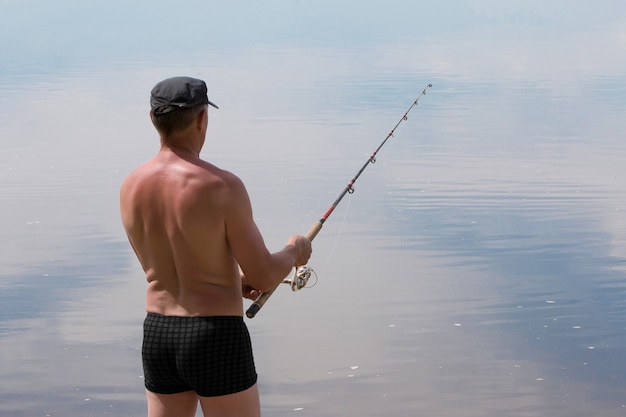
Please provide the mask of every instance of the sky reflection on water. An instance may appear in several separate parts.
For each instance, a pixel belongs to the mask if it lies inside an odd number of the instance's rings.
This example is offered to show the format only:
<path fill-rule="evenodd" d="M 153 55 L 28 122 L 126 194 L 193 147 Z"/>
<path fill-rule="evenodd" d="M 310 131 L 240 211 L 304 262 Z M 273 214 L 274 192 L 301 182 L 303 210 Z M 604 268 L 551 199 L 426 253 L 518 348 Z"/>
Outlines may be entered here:
<path fill-rule="evenodd" d="M 240 175 L 247 182 L 258 222 L 270 247 L 278 248 L 288 234 L 305 232 L 323 213 L 428 82 L 434 85 L 356 184 L 356 193 L 343 201 L 314 242 L 318 285 L 294 295 L 283 288 L 250 324 L 266 415 L 301 415 L 576 416 L 624 414 L 625 351 L 626 172 L 625 168 L 626 6 L 621 0 L 587 3 L 477 0 L 438 2 L 329 2 L 277 1 L 272 3 L 181 1 L 176 8 L 117 1 L 89 3 L 66 0 L 59 3 L 0 1 L 0 176 L 2 249 L 0 253 L 0 416 L 40 416 L 145 415 L 139 353 L 144 284 L 118 220 L 117 195 L 120 180 L 133 167 L 156 152 L 155 136 L 147 118 L 147 93 L 158 79 L 182 73 L 205 78 L 219 111 L 213 111 L 204 157 Z M 178 21 L 184 21 L 189 40 L 182 43 Z"/>

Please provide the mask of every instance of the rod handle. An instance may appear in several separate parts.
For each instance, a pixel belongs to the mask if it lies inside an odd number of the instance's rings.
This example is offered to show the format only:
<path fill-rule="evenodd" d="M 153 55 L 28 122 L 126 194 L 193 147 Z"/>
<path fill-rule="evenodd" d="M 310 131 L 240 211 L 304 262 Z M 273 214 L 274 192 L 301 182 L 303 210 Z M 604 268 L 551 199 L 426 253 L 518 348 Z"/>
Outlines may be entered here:
<path fill-rule="evenodd" d="M 321 221 L 317 221 L 309 230 L 305 235 L 308 239 L 312 241 L 316 236 L 321 229 L 323 225 Z"/>
<path fill-rule="evenodd" d="M 246 312 L 246 316 L 253 319 L 265 303 L 278 287 L 281 284 L 279 283 L 272 289 L 259 295 L 255 301 L 249 307 Z M 323 225 L 322 221 L 317 221 L 309 230 L 305 235 L 308 239 L 312 241 L 320 231 Z"/>
<path fill-rule="evenodd" d="M 249 318 L 254 318 L 259 311 L 280 284 L 277 284 L 274 288 L 269 291 L 260 294 L 254 302 L 249 307 L 246 312 L 246 316 Z"/>

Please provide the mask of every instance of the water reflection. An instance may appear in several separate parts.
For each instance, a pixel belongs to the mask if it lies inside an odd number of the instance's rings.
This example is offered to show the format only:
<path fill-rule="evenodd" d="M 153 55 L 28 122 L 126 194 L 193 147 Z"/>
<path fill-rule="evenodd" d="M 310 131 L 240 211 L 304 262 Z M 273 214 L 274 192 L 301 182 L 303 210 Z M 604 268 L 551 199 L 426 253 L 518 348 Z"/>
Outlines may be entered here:
<path fill-rule="evenodd" d="M 248 185 L 258 222 L 270 247 L 279 247 L 289 233 L 304 232 L 317 220 L 428 82 L 435 85 L 356 184 L 356 193 L 343 201 L 316 239 L 313 265 L 320 277 L 315 288 L 292 295 L 284 288 L 250 323 L 266 415 L 436 415 L 441 416 L 624 415 L 624 365 L 625 181 L 623 131 L 624 62 L 623 5 L 608 1 L 603 6 L 567 5 L 559 29 L 552 5 L 500 5 L 497 10 L 480 1 L 458 2 L 461 12 L 449 21 L 442 5 L 428 5 L 434 16 L 422 25 L 413 25 L 423 3 L 403 3 L 406 13 L 384 14 L 412 24 L 369 32 L 383 12 L 366 6 L 345 35 L 338 18 L 324 23 L 329 31 L 312 37 L 284 17 L 309 18 L 306 28 L 331 9 L 352 16 L 356 9 L 318 4 L 317 8 L 297 2 L 235 10 L 229 3 L 217 15 L 236 16 L 267 29 L 275 21 L 288 22 L 259 41 L 222 19 L 221 28 L 236 36 L 220 47 L 213 36 L 208 45 L 191 43 L 175 53 L 172 39 L 164 43 L 160 55 L 141 48 L 146 38 L 123 26 L 130 45 L 124 50 L 89 48 L 77 41 L 71 51 L 53 52 L 67 42 L 67 28 L 37 47 L 0 43 L 11 59 L 0 62 L 0 176 L 2 244 L 0 254 L 0 414 L 9 416 L 54 415 L 145 415 L 139 355 L 144 282 L 118 222 L 116 190 L 128 170 L 156 151 L 156 138 L 147 120 L 147 93 L 155 81 L 176 72 L 205 77 L 221 111 L 210 114 L 211 126 L 204 156 L 240 175 Z M 22 7 L 19 3 L 3 2 L 1 14 Z M 103 46 L 95 31 L 83 40 Z M 46 12 L 37 12 L 34 22 L 45 23 Z M 103 13 L 101 5 L 83 13 Z M 0 29 L 22 31 L 13 23 Z M 46 49 L 41 61 L 32 58 Z M 254 20 L 260 12 L 269 20 Z"/>

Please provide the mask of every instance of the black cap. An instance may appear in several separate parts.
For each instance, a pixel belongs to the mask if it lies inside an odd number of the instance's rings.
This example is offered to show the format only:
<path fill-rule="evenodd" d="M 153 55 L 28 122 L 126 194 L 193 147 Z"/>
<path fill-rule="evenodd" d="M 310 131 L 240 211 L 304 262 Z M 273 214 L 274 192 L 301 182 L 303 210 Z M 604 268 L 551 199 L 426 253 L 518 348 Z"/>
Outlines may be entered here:
<path fill-rule="evenodd" d="M 181 108 L 191 108 L 199 105 L 208 104 L 216 108 L 219 108 L 207 98 L 207 88 L 205 82 L 199 79 L 188 77 L 173 77 L 164 80 L 156 84 L 151 92 L 151 97 L 150 101 L 152 113 L 156 115 L 162 115 Z"/>

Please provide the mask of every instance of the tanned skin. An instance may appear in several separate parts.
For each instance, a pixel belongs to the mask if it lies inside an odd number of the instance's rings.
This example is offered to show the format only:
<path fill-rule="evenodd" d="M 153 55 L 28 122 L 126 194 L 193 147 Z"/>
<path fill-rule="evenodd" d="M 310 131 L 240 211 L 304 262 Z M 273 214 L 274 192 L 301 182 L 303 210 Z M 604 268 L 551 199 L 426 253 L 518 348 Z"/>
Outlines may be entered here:
<path fill-rule="evenodd" d="M 205 141 L 208 123 L 208 106 L 202 106 L 191 124 L 166 135 L 161 134 L 161 148 L 154 157 L 131 172 L 121 185 L 120 200 L 122 221 L 130 242 L 144 270 L 147 282 L 146 312 L 177 316 L 243 316 L 243 298 L 256 298 L 260 292 L 271 290 L 288 275 L 294 266 L 305 265 L 311 255 L 311 242 L 304 236 L 292 235 L 281 250 L 273 253 L 268 250 L 254 221 L 250 200 L 244 185 L 238 177 L 201 159 L 199 155 Z M 194 417 L 199 400 L 205 416 L 234 417 L 256 417 L 261 415 L 257 384 L 249 389 L 238 393 L 215 397 L 200 397 L 193 391 L 165 395 L 147 391 L 148 417 Z"/>

